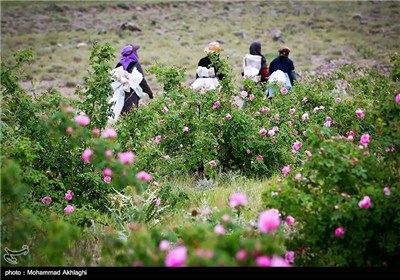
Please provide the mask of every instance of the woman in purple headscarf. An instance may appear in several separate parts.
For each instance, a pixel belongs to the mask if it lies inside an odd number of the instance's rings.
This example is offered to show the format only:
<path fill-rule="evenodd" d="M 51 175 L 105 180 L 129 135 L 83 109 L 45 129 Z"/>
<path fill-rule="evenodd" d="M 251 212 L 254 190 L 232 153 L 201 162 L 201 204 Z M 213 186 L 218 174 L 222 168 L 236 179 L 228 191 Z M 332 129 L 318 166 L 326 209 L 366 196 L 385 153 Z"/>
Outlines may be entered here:
<path fill-rule="evenodd" d="M 146 80 L 145 81 L 143 70 L 139 62 L 137 51 L 140 47 L 140 46 L 133 44 L 129 44 L 131 45 L 127 45 L 122 49 L 119 63 L 117 64 L 115 68 L 122 66 L 124 70 L 130 73 L 135 67 L 143 76 L 143 78 L 139 85 L 142 88 L 143 92 L 147 93 L 150 99 L 153 99 L 153 94 Z M 130 92 L 125 92 L 125 98 L 124 105 L 122 109 L 121 114 L 127 114 L 132 108 L 134 104 L 137 108 L 139 105 L 139 98 L 133 89 L 130 89 Z"/>

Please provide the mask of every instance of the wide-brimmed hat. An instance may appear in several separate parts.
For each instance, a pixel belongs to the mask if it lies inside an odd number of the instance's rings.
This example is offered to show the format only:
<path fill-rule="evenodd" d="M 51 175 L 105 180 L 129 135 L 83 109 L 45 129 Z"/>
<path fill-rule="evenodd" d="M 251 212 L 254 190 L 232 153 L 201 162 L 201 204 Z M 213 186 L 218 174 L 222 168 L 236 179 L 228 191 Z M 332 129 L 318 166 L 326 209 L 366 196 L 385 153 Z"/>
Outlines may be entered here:
<path fill-rule="evenodd" d="M 139 45 L 135 44 L 131 44 L 124 46 L 122 50 L 121 49 L 121 54 L 124 56 L 130 55 L 132 52 L 137 51 L 140 47 Z"/>
<path fill-rule="evenodd" d="M 220 45 L 220 43 L 215 41 L 216 42 L 210 42 L 206 48 L 204 50 L 205 52 L 209 52 L 222 51 L 223 49 Z"/>

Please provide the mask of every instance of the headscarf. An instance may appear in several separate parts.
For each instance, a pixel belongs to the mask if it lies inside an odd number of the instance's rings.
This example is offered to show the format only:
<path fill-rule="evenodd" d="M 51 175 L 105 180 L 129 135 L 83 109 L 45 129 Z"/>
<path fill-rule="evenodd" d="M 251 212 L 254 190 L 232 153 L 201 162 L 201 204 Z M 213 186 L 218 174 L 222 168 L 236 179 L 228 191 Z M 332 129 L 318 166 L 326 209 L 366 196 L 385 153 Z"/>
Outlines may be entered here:
<path fill-rule="evenodd" d="M 266 60 L 264 56 L 262 55 L 261 50 L 261 43 L 257 41 L 253 42 L 250 46 L 249 51 L 251 55 L 258 55 L 262 57 L 262 64 L 267 62 L 266 61 Z"/>
<path fill-rule="evenodd" d="M 124 70 L 126 70 L 131 62 L 138 62 L 139 60 L 138 56 L 137 51 L 139 48 L 139 46 L 135 45 L 127 45 L 122 49 L 121 54 L 120 62 L 123 67 Z"/>

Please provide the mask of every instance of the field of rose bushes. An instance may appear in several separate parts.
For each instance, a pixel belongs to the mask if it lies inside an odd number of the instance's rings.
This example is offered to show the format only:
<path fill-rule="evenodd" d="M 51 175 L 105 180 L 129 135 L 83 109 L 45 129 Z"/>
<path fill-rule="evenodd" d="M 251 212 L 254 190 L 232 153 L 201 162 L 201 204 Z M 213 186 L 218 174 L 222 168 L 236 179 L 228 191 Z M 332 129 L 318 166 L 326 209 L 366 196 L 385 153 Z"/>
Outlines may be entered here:
<path fill-rule="evenodd" d="M 11 264 L 2 259 L 2 266 L 324 266 L 400 266 L 400 160 L 399 156 L 400 142 L 400 55 L 391 56 L 391 72 L 387 76 L 375 70 L 348 65 L 325 77 L 314 76 L 288 90 L 275 85 L 277 93 L 272 100 L 265 98 L 264 88 L 249 81 L 234 81 L 227 59 L 222 58 L 219 67 L 225 76 L 220 89 L 206 94 L 197 94 L 183 84 L 185 73 L 181 67 L 154 64 L 150 70 L 163 85 L 164 91 L 145 106 L 118 120 L 114 127 L 105 127 L 112 108 L 109 103 L 112 65 L 115 49 L 108 44 L 94 44 L 90 58 L 91 70 L 73 99 L 63 96 L 55 89 L 30 96 L 19 84 L 25 65 L 35 56 L 29 49 L 15 52 L 13 65 L 1 65 L 2 110 L 1 115 L 1 250 L 3 255 L 6 247 L 19 250 L 25 245 L 29 246 L 29 254 L 18 257 L 18 264 Z M 212 195 L 218 199 L 213 208 L 204 198 Z M 258 185 L 259 192 L 249 194 L 254 184 Z M 244 101 L 245 106 L 238 106 L 235 98 Z M 252 205 L 259 198 L 258 208 Z"/>

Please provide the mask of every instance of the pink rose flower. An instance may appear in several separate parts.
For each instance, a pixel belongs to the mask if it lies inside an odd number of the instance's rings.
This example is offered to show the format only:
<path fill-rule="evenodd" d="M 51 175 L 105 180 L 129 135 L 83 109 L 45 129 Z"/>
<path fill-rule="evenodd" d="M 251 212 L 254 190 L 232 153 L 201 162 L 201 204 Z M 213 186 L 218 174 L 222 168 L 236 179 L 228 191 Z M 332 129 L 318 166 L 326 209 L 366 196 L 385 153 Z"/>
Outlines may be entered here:
<path fill-rule="evenodd" d="M 91 158 L 93 154 L 93 151 L 90 149 L 85 149 L 84 152 L 83 152 L 81 157 L 84 163 L 84 164 L 88 164 L 89 163 Z"/>
<path fill-rule="evenodd" d="M 268 107 L 264 107 L 262 108 L 261 108 L 260 112 L 264 114 L 268 114 L 270 110 Z"/>
<path fill-rule="evenodd" d="M 104 182 L 108 184 L 110 184 L 112 179 L 110 176 L 105 176 L 103 179 Z"/>
<path fill-rule="evenodd" d="M 289 216 L 291 215 L 287 216 L 286 221 L 286 223 L 290 226 L 291 226 L 295 223 L 295 219 L 291 216 Z"/>
<path fill-rule="evenodd" d="M 107 128 L 103 131 L 102 136 L 103 138 L 108 139 L 115 139 L 117 136 L 117 132 L 112 128 Z"/>
<path fill-rule="evenodd" d="M 370 200 L 369 196 L 364 196 L 364 198 L 360 201 L 358 205 L 359 205 L 360 208 L 363 208 L 368 209 L 371 205 L 371 198 Z"/>
<path fill-rule="evenodd" d="M 227 114 L 226 117 L 227 120 L 231 120 L 232 118 L 233 117 L 229 114 Z"/>
<path fill-rule="evenodd" d="M 90 118 L 88 116 L 84 115 L 79 115 L 74 118 L 74 121 L 81 126 L 85 126 L 89 124 L 90 122 Z"/>
<path fill-rule="evenodd" d="M 254 100 L 255 97 L 254 94 L 250 94 L 249 97 L 250 102 L 251 101 Z"/>
<path fill-rule="evenodd" d="M 67 135 L 68 134 L 70 134 L 70 136 L 73 132 L 73 128 L 69 126 L 66 128 Z"/>
<path fill-rule="evenodd" d="M 400 93 L 398 93 L 395 98 L 396 103 L 400 104 Z"/>
<path fill-rule="evenodd" d="M 157 135 L 155 138 L 155 142 L 158 143 L 161 141 L 161 135 Z"/>
<path fill-rule="evenodd" d="M 221 102 L 217 101 L 213 104 L 212 109 L 216 109 L 220 107 L 220 103 Z"/>
<path fill-rule="evenodd" d="M 246 194 L 242 193 L 233 193 L 230 197 L 230 202 L 229 204 L 231 208 L 235 208 L 237 207 L 244 206 L 248 203 Z"/>
<path fill-rule="evenodd" d="M 275 209 L 270 209 L 261 213 L 258 219 L 258 226 L 259 230 L 263 233 L 271 233 L 275 232 L 278 227 L 279 227 L 280 223 L 279 211 Z"/>
<path fill-rule="evenodd" d="M 258 256 L 256 259 L 256 263 L 258 267 L 270 267 L 271 265 L 271 259 L 267 256 Z"/>
<path fill-rule="evenodd" d="M 152 178 L 151 175 L 144 171 L 141 171 L 136 175 L 137 179 L 138 179 L 142 181 L 148 182 L 151 181 Z"/>
<path fill-rule="evenodd" d="M 258 160 L 256 161 L 263 161 L 263 156 L 261 155 L 257 155 L 256 159 Z"/>
<path fill-rule="evenodd" d="M 360 139 L 360 143 L 363 147 L 367 147 L 370 141 L 370 135 L 368 134 L 363 134 Z"/>
<path fill-rule="evenodd" d="M 337 97 L 335 100 L 336 103 L 340 103 L 341 102 L 341 98 Z"/>
<path fill-rule="evenodd" d="M 105 152 L 105 156 L 108 158 L 111 158 L 113 156 L 113 152 L 109 149 L 108 148 Z"/>
<path fill-rule="evenodd" d="M 222 221 L 224 222 L 228 222 L 230 218 L 231 217 L 227 214 L 224 214 L 221 218 Z"/>
<path fill-rule="evenodd" d="M 335 236 L 338 237 L 342 236 L 345 232 L 344 228 L 343 227 L 339 227 L 335 229 Z"/>
<path fill-rule="evenodd" d="M 159 245 L 159 250 L 161 251 L 165 251 L 169 249 L 170 247 L 170 242 L 166 240 L 162 240 Z"/>
<path fill-rule="evenodd" d="M 157 198 L 155 202 L 155 204 L 157 207 L 161 206 L 161 198 Z"/>
<path fill-rule="evenodd" d="M 296 110 L 293 108 L 292 107 L 289 111 L 289 114 L 294 114 Z"/>
<path fill-rule="evenodd" d="M 71 193 L 66 193 L 65 196 L 65 200 L 68 201 L 72 200 L 72 196 Z"/>
<path fill-rule="evenodd" d="M 291 170 L 290 165 L 286 165 L 288 166 L 284 166 L 281 171 L 282 171 L 282 173 L 285 177 L 289 174 Z"/>
<path fill-rule="evenodd" d="M 64 208 L 64 212 L 67 214 L 70 214 L 74 212 L 74 207 L 70 205 L 68 205 Z"/>
<path fill-rule="evenodd" d="M 293 150 L 298 151 L 302 146 L 302 142 L 300 142 L 296 140 L 296 141 L 297 142 L 293 143 L 292 148 Z"/>
<path fill-rule="evenodd" d="M 288 91 L 287 88 L 284 87 L 280 89 L 280 92 L 285 95 L 289 92 Z"/>
<path fill-rule="evenodd" d="M 162 110 L 162 112 L 165 114 L 169 112 L 167 111 L 169 111 L 167 107 L 164 107 Z"/>
<path fill-rule="evenodd" d="M 331 125 L 331 121 L 326 121 L 324 124 L 325 127 L 330 127 Z"/>
<path fill-rule="evenodd" d="M 286 253 L 285 256 L 285 261 L 290 264 L 291 262 L 293 265 L 295 257 L 295 253 L 292 251 L 290 251 Z"/>
<path fill-rule="evenodd" d="M 251 150 L 249 149 L 247 149 L 246 152 L 246 154 L 251 154 Z"/>
<path fill-rule="evenodd" d="M 279 256 L 275 255 L 274 255 L 271 260 L 271 267 L 290 267 L 290 263 L 289 265 L 286 260 Z"/>
<path fill-rule="evenodd" d="M 358 118 L 359 117 L 360 119 L 364 119 L 365 115 L 363 111 L 361 109 L 357 109 L 355 112 Z"/>
<path fill-rule="evenodd" d="M 96 137 L 100 136 L 100 129 L 98 128 L 93 128 L 92 130 L 92 134 L 95 138 Z"/>
<path fill-rule="evenodd" d="M 296 174 L 294 178 L 295 180 L 300 181 L 302 177 L 301 173 L 296 173 Z"/>
<path fill-rule="evenodd" d="M 134 154 L 132 151 L 125 151 L 127 152 L 118 153 L 118 157 L 121 164 L 132 164 L 134 160 L 135 155 Z"/>
<path fill-rule="evenodd" d="M 221 225 L 219 224 L 215 226 L 214 231 L 217 235 L 224 235 L 225 233 L 225 228 Z"/>
<path fill-rule="evenodd" d="M 304 97 L 302 101 L 303 101 L 303 102 L 305 105 L 308 101 L 307 97 Z"/>
<path fill-rule="evenodd" d="M 385 187 L 383 190 L 385 195 L 388 196 L 392 195 L 391 194 L 390 188 L 389 187 Z"/>
<path fill-rule="evenodd" d="M 306 150 L 305 149 L 305 153 L 308 158 L 311 158 L 312 157 L 312 153 L 310 151 Z"/>
<path fill-rule="evenodd" d="M 103 171 L 103 175 L 106 176 L 112 176 L 112 170 L 109 168 L 104 168 Z"/>
<path fill-rule="evenodd" d="M 215 161 L 213 160 L 212 159 L 209 163 L 209 164 L 211 167 L 215 167 L 217 165 Z"/>
<path fill-rule="evenodd" d="M 183 129 L 183 132 L 188 132 L 189 130 L 189 129 L 186 125 Z"/>
<path fill-rule="evenodd" d="M 52 198 L 48 196 L 42 198 L 42 203 L 47 204 L 48 204 L 48 205 L 52 203 Z"/>
<path fill-rule="evenodd" d="M 168 267 L 181 267 L 185 266 L 185 264 L 187 256 L 187 248 L 184 246 L 179 246 L 169 252 L 165 259 L 165 266 Z"/>
<path fill-rule="evenodd" d="M 247 257 L 247 253 L 246 250 L 243 249 L 239 251 L 236 254 L 236 258 L 238 261 L 242 261 L 243 260 Z"/>
<path fill-rule="evenodd" d="M 259 132 L 259 133 L 261 136 L 265 136 L 267 133 L 267 132 L 263 127 Z"/>

